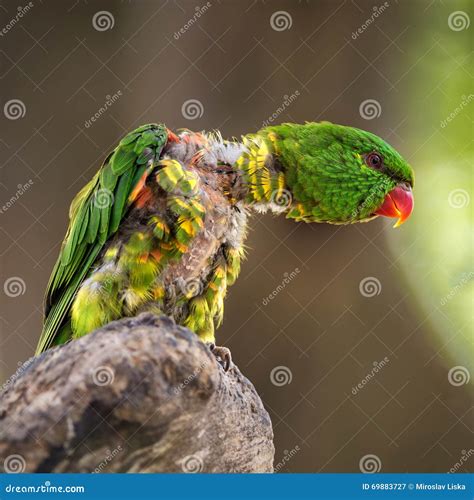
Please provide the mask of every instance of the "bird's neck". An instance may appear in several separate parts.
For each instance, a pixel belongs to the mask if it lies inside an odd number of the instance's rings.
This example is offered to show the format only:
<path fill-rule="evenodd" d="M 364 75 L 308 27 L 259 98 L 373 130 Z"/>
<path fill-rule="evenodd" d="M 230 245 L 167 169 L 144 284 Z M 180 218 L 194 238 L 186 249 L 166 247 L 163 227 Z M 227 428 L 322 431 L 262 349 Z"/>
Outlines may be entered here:
<path fill-rule="evenodd" d="M 288 211 L 292 204 L 292 196 L 287 187 L 284 170 L 277 157 L 275 141 L 271 134 L 260 133 L 247 135 L 242 137 L 243 152 L 233 166 L 237 176 L 233 191 L 234 197 L 242 201 L 248 206 L 260 211 L 270 210 L 276 213 L 282 213 Z"/>

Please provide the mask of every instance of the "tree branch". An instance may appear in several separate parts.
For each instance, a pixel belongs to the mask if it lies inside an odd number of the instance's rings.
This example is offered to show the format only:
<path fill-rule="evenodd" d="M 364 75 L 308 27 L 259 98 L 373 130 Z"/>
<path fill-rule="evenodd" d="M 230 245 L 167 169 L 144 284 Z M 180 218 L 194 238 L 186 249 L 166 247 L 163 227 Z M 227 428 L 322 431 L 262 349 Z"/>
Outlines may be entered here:
<path fill-rule="evenodd" d="M 8 383 L 0 399 L 0 467 L 9 472 L 248 472 L 271 472 L 273 468 L 273 433 L 270 418 L 254 388 L 235 366 L 226 374 L 207 347 L 191 331 L 176 325 L 170 318 L 143 314 L 137 317 L 114 322 L 78 340 L 50 350 L 27 362 Z"/>

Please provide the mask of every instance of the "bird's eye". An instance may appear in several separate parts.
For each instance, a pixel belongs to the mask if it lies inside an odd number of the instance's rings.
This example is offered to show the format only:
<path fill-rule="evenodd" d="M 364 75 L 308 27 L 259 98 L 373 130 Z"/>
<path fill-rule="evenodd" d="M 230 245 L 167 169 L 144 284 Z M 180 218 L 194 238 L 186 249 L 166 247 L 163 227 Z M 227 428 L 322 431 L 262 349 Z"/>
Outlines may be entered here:
<path fill-rule="evenodd" d="M 378 169 L 382 168 L 383 163 L 382 158 L 379 154 L 375 153 L 369 153 L 366 158 L 366 162 L 367 166 L 371 168 Z"/>

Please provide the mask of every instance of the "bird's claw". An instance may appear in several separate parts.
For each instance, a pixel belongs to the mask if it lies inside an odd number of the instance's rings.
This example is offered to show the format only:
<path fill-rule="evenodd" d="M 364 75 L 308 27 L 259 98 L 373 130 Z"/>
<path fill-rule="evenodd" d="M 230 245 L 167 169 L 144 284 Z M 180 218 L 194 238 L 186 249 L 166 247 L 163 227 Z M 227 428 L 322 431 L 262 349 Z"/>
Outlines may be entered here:
<path fill-rule="evenodd" d="M 215 357 L 219 364 L 221 365 L 225 372 L 227 372 L 231 369 L 233 365 L 231 352 L 228 348 L 221 346 L 216 346 L 214 343 L 210 342 L 207 344 L 211 352 Z"/>

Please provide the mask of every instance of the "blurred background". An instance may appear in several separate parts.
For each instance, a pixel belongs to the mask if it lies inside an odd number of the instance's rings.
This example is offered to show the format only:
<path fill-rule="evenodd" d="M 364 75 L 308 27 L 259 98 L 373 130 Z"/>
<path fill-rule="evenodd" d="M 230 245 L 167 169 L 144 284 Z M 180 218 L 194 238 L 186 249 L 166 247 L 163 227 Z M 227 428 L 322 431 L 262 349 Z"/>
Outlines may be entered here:
<path fill-rule="evenodd" d="M 255 384 L 273 420 L 276 447 L 275 466 L 279 472 L 467 472 L 474 468 L 472 395 L 473 355 L 472 293 L 473 289 L 472 235 L 473 85 L 473 3 L 467 0 L 311 1 L 204 0 L 87 2 L 67 0 L 43 2 L 34 0 L 19 7 L 16 2 L 1 1 L 1 146 L 2 158 L 0 185 L 1 256 L 0 381 L 6 384 L 22 362 L 32 355 L 41 329 L 43 293 L 66 228 L 68 207 L 75 193 L 92 177 L 104 157 L 126 131 L 146 122 L 165 122 L 170 128 L 219 129 L 228 137 L 255 131 L 265 122 L 326 120 L 364 128 L 385 138 L 408 159 L 416 171 L 415 212 L 407 223 L 396 231 L 388 219 L 347 227 L 298 223 L 269 215 L 255 215 L 251 221 L 248 258 L 227 299 L 224 325 L 218 333 L 218 343 L 228 346 L 243 373 Z"/>

